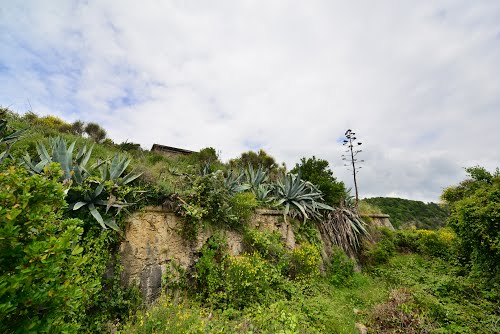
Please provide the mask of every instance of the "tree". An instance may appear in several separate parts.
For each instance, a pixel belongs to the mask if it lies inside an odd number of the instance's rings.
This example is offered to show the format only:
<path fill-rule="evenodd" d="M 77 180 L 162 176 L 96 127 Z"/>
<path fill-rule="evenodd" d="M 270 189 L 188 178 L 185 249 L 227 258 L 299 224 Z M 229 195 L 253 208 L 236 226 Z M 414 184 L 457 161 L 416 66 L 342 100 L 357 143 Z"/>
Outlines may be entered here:
<path fill-rule="evenodd" d="M 84 122 L 77 120 L 71 124 L 71 132 L 75 135 L 81 136 L 84 132 Z"/>
<path fill-rule="evenodd" d="M 318 159 L 314 156 L 311 158 L 307 158 L 303 157 L 300 162 L 295 165 L 291 172 L 296 174 L 300 171 L 302 179 L 317 185 L 323 194 L 323 197 L 326 203 L 330 205 L 339 205 L 340 202 L 345 195 L 346 191 L 344 183 L 340 181 L 337 181 L 329 167 L 329 162 L 326 160 Z"/>
<path fill-rule="evenodd" d="M 358 194 L 357 177 L 356 179 L 357 172 L 361 167 L 355 164 L 359 162 L 364 162 L 364 160 L 357 160 L 356 156 L 363 151 L 355 149 L 363 143 L 354 141 L 356 140 L 355 133 L 349 128 L 345 133 L 346 138 L 343 142 L 343 145 L 347 147 L 346 153 L 350 154 L 348 156 L 342 155 L 342 160 L 343 160 L 349 163 L 344 166 L 352 166 L 352 171 L 354 180 L 355 190 L 355 205 L 357 209 L 358 207 L 359 198 Z"/>
<path fill-rule="evenodd" d="M 99 124 L 91 122 L 86 125 L 84 130 L 87 135 L 92 138 L 95 142 L 99 142 L 103 141 L 106 137 L 107 133 L 106 132 Z"/>
<path fill-rule="evenodd" d="M 279 166 L 274 157 L 270 156 L 262 149 L 257 152 L 249 151 L 241 154 L 240 158 L 233 159 L 229 161 L 230 168 L 234 169 L 235 168 L 244 169 L 251 165 L 254 169 L 258 169 L 259 167 L 263 167 L 264 169 L 269 171 L 269 175 L 272 180 L 276 180 L 280 174 L 283 174 L 286 170 L 285 165 Z"/>

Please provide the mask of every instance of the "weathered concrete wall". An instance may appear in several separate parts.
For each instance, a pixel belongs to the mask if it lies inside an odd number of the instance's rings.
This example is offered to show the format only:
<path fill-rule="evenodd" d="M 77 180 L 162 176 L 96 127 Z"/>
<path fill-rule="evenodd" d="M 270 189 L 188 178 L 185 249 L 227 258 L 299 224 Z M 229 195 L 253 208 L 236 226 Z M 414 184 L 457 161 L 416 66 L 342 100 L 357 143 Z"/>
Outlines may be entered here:
<path fill-rule="evenodd" d="M 198 232 L 196 240 L 190 241 L 185 240 L 181 235 L 183 220 L 174 214 L 164 210 L 160 207 L 148 207 L 143 210 L 133 214 L 128 218 L 125 233 L 125 238 L 120 247 L 120 259 L 123 266 L 122 279 L 125 284 L 138 284 L 145 301 L 153 301 L 161 293 L 161 279 L 168 267 L 174 263 L 185 269 L 192 267 L 199 256 L 200 249 L 212 234 L 211 230 L 207 228 Z M 281 212 L 272 210 L 258 210 L 250 222 L 250 226 L 258 229 L 279 232 L 287 246 L 292 249 L 295 247 L 295 238 L 291 225 L 284 220 Z M 229 250 L 232 255 L 239 255 L 243 250 L 242 235 L 233 231 L 225 231 L 228 243 Z"/>
<path fill-rule="evenodd" d="M 365 218 L 369 218 L 370 222 L 371 225 L 379 227 L 386 227 L 393 230 L 395 229 L 390 221 L 390 216 L 385 214 L 367 214 L 369 215 L 364 215 L 361 217 Z"/>

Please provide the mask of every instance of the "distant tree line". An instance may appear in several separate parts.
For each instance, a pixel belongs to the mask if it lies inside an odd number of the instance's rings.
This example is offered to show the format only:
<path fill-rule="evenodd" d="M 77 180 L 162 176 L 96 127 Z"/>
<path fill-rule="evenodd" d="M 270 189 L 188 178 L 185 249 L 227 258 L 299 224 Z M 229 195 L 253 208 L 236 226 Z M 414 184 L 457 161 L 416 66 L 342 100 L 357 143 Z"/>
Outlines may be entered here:
<path fill-rule="evenodd" d="M 382 197 L 375 197 L 362 200 L 379 208 L 384 213 L 390 215 L 390 220 L 395 228 L 414 226 L 419 229 L 437 229 L 444 226 L 449 215 L 449 210 L 448 206 L 434 203 L 426 203 L 419 201 L 398 198 Z"/>

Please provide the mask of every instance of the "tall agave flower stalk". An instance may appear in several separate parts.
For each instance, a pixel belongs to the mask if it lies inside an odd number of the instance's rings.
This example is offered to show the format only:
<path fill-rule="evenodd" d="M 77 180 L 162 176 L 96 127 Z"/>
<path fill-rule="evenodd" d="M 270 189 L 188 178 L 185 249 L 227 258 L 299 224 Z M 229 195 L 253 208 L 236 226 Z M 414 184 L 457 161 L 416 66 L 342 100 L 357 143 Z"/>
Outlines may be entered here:
<path fill-rule="evenodd" d="M 344 207 L 340 207 L 326 213 L 323 220 L 317 223 L 322 235 L 326 236 L 332 244 L 344 250 L 348 256 L 355 257 L 360 249 L 362 238 L 368 238 L 370 237 L 365 224 L 355 210 Z"/>

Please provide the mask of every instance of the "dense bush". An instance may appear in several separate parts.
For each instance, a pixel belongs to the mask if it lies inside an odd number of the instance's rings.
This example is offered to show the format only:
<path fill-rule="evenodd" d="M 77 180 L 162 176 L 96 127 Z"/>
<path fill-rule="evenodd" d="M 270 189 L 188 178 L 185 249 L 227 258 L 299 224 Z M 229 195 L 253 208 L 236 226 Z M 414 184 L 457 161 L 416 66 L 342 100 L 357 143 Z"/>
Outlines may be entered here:
<path fill-rule="evenodd" d="M 442 198 L 450 203 L 452 211 L 448 224 L 455 232 L 458 238 L 461 258 L 465 265 L 469 262 L 472 266 L 473 272 L 479 276 L 486 276 L 495 280 L 496 284 L 500 284 L 500 228 L 500 174 L 499 169 L 493 175 L 480 166 L 466 169 L 470 178 L 462 182 L 457 186 L 446 189 L 443 193 Z"/>
<path fill-rule="evenodd" d="M 245 152 L 241 154 L 240 158 L 232 159 L 230 162 L 231 166 L 242 168 L 249 166 L 247 165 L 252 165 L 253 168 L 257 168 L 261 166 L 267 169 L 277 168 L 278 166 L 274 158 L 266 153 L 265 151 L 261 149 L 257 153 L 252 151 Z"/>
<path fill-rule="evenodd" d="M 194 286 L 193 286 L 197 293 L 197 297 L 203 301 L 216 306 L 224 305 L 226 299 L 226 295 L 224 291 L 222 278 L 223 274 L 223 266 L 222 264 L 227 256 L 227 244 L 224 238 L 218 235 L 215 235 L 209 238 L 201 250 L 201 255 L 196 264 L 195 265 L 194 282 Z"/>
<path fill-rule="evenodd" d="M 454 233 L 447 229 L 442 229 L 435 231 L 410 229 L 412 230 L 399 230 L 393 231 L 386 228 L 379 228 L 371 233 L 376 242 L 375 243 L 365 242 L 362 256 L 362 260 L 365 264 L 374 265 L 379 265 L 387 262 L 394 255 L 396 251 L 406 253 L 418 253 L 426 256 L 447 259 L 454 259 L 457 253 L 456 246 L 457 241 Z"/>
<path fill-rule="evenodd" d="M 425 255 L 443 258 L 444 259 L 453 259 L 456 255 L 456 237 L 454 233 L 447 229 L 441 229 L 436 231 L 424 230 L 406 230 L 398 231 L 395 236 L 395 243 L 400 251 L 408 251 Z"/>
<path fill-rule="evenodd" d="M 299 163 L 290 171 L 296 174 L 300 171 L 302 179 L 310 182 L 316 185 L 323 194 L 323 197 L 326 203 L 330 205 L 334 205 L 338 206 L 343 198 L 346 196 L 346 191 L 344 183 L 340 181 L 337 181 L 329 167 L 329 162 L 326 160 L 318 159 L 314 156 L 307 159 L 304 156 Z"/>
<path fill-rule="evenodd" d="M 375 273 L 391 286 L 405 289 L 404 298 L 395 303 L 394 296 L 390 295 L 389 301 L 374 309 L 369 313 L 375 325 L 370 327 L 378 333 L 394 333 L 397 328 L 408 328 L 408 332 L 425 333 L 422 328 L 433 329 L 432 333 L 497 333 L 500 316 L 498 308 L 498 296 L 492 299 L 487 296 L 489 292 L 478 285 L 476 281 L 460 275 L 460 269 L 449 261 L 436 258 L 423 257 L 417 254 L 398 255 L 390 259 L 388 263 L 377 268 Z M 431 325 L 422 327 L 423 324 Z"/>
<path fill-rule="evenodd" d="M 250 305 L 256 302 L 263 302 L 271 291 L 271 286 L 277 282 L 281 277 L 277 269 L 264 259 L 258 252 L 250 253 L 246 253 L 239 256 L 229 256 L 227 253 L 227 247 L 224 238 L 216 235 L 210 238 L 202 249 L 202 255 L 195 266 L 196 271 L 195 275 L 196 281 L 195 286 L 198 296 L 202 297 L 202 301 L 205 301 L 215 306 L 227 308 L 227 307 L 242 308 Z"/>
<path fill-rule="evenodd" d="M 241 193 L 234 194 L 230 200 L 230 204 L 232 209 L 233 214 L 238 218 L 240 222 L 247 222 L 251 218 L 254 213 L 255 209 L 258 205 L 257 201 L 254 194 L 250 192 L 245 192 Z"/>
<path fill-rule="evenodd" d="M 262 231 L 249 228 L 245 230 L 243 237 L 243 245 L 245 250 L 249 253 L 257 252 L 264 258 L 276 265 L 285 263 L 287 251 L 281 239 L 281 236 L 279 232 Z"/>
<path fill-rule="evenodd" d="M 228 304 L 236 308 L 242 308 L 260 302 L 264 302 L 272 291 L 272 287 L 282 279 L 275 267 L 271 265 L 261 257 L 259 253 L 253 253 L 251 254 L 243 254 L 239 256 L 231 256 L 226 258 L 223 279 L 225 292 Z"/>
<path fill-rule="evenodd" d="M 330 263 L 326 266 L 326 276 L 329 282 L 335 286 L 348 285 L 353 278 L 354 274 L 355 261 L 347 257 L 343 250 L 339 248 L 334 248 L 332 252 L 331 259 Z"/>
<path fill-rule="evenodd" d="M 57 180 L 62 171 L 50 165 L 50 173 L 55 178 L 48 178 L 38 175 L 29 176 L 23 168 L 2 165 L 0 176 L 0 331 L 24 333 L 29 332 L 77 332 L 79 326 L 76 320 L 84 310 L 86 300 L 95 292 L 94 288 L 85 278 L 82 268 L 91 261 L 91 257 L 82 253 L 84 249 L 80 244 L 83 231 L 82 221 L 75 219 L 62 219 L 62 213 L 65 205 L 63 187 Z"/>
<path fill-rule="evenodd" d="M 320 273 L 319 268 L 321 261 L 321 256 L 318 248 L 314 245 L 309 244 L 305 243 L 293 249 L 290 255 L 290 269 L 289 274 L 291 278 L 299 280 L 309 280 L 312 278 L 317 277 Z"/>
<path fill-rule="evenodd" d="M 186 218 L 186 222 L 184 230 L 184 235 L 190 239 L 194 238 L 201 223 L 206 222 L 218 226 L 222 226 L 238 228 L 250 218 L 258 204 L 253 193 L 242 193 L 232 194 L 225 184 L 223 175 L 221 171 L 217 172 L 194 176 L 189 179 L 189 187 L 183 196 L 184 198 L 178 197 L 180 204 L 177 208 L 177 213 Z"/>

